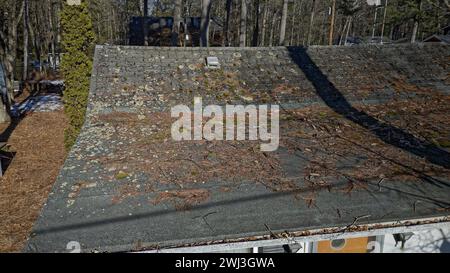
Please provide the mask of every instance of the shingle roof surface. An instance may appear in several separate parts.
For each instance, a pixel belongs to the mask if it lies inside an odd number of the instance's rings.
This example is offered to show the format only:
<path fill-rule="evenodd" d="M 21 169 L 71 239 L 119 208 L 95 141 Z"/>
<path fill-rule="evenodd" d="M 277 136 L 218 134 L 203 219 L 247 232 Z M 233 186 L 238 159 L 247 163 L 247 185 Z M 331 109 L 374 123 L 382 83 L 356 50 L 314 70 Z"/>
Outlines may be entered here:
<path fill-rule="evenodd" d="M 431 42 L 429 41 L 440 42 L 450 44 L 450 35 L 432 35 L 432 36 L 425 39 L 424 42 Z"/>
<path fill-rule="evenodd" d="M 425 45 L 287 48 L 158 48 L 103 46 L 97 47 L 86 123 L 61 172 L 26 247 L 27 251 L 65 252 L 68 241 L 81 242 L 83 251 L 125 251 L 205 244 L 214 242 L 270 236 L 270 232 L 298 232 L 331 227 L 347 227 L 359 216 L 365 216 L 357 223 L 364 224 L 448 215 L 450 204 L 450 140 L 449 98 L 450 46 L 430 44 Z M 204 104 L 281 104 L 281 146 L 276 152 L 264 153 L 257 148 L 259 143 L 246 141 L 224 142 L 193 141 L 189 142 L 173 142 L 170 136 L 170 107 L 182 103 L 192 107 L 194 96 L 202 96 Z M 206 56 L 218 56 L 222 69 L 209 71 L 204 65 Z"/>

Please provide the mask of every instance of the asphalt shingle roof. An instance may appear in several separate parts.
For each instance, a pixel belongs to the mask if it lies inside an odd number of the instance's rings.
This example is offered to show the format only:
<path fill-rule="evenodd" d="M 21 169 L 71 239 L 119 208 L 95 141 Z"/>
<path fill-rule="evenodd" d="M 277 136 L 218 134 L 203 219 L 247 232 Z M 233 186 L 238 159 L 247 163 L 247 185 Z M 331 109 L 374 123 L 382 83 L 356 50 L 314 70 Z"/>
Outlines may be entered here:
<path fill-rule="evenodd" d="M 425 39 L 424 42 L 439 42 L 443 43 L 450 44 L 450 35 L 448 34 L 446 35 L 433 35 Z"/>
<path fill-rule="evenodd" d="M 68 241 L 80 242 L 83 251 L 127 251 L 270 238 L 272 233 L 285 232 L 296 235 L 307 235 L 312 230 L 340 227 L 363 228 L 365 224 L 443 216 L 447 216 L 450 205 L 450 122 L 448 118 L 450 113 L 450 46 L 429 44 L 420 45 L 289 48 L 165 48 L 102 46 L 96 48 L 94 69 L 86 123 L 59 176 L 26 247 L 27 251 L 65 252 Z M 218 142 L 196 141 L 174 143 L 170 136 L 170 108 L 181 103 L 192 106 L 194 96 L 202 96 L 204 104 L 281 104 L 281 146 L 276 152 L 264 153 L 257 148 L 259 143 L 250 141 Z M 218 56 L 221 66 L 220 70 L 207 70 L 204 64 L 207 56 Z M 355 218 L 361 227 L 354 227 Z"/>

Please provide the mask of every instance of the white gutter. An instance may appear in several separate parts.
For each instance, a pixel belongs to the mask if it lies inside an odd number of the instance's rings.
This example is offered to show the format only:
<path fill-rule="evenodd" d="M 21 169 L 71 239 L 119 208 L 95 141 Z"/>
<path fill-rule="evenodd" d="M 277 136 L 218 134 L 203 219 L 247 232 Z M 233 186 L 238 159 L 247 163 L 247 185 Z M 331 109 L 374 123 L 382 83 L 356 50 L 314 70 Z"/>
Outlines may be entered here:
<path fill-rule="evenodd" d="M 250 241 L 246 241 L 229 243 L 223 243 L 200 246 L 186 247 L 143 251 L 137 253 L 206 253 L 245 249 L 249 249 L 257 247 L 280 246 L 280 245 L 339 239 L 348 238 L 375 236 L 400 233 L 414 232 L 439 228 L 450 227 L 450 219 L 448 216 L 440 217 L 391 222 L 386 222 L 377 224 L 361 225 L 354 225 L 350 227 L 361 228 L 365 230 L 357 231 L 349 231 L 350 226 L 342 228 L 342 227 L 322 229 L 318 230 L 312 230 L 308 233 L 314 235 L 296 236 L 273 239 L 265 239 Z"/>

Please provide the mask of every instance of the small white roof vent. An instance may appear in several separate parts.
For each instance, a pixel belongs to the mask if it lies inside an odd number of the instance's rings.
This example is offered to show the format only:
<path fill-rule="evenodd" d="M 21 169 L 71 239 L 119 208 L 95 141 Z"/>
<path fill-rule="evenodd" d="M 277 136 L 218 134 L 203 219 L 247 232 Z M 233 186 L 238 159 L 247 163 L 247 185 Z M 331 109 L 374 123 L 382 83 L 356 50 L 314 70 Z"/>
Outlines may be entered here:
<path fill-rule="evenodd" d="M 206 64 L 208 68 L 213 69 L 219 69 L 220 67 L 220 63 L 218 58 L 213 56 L 211 56 L 206 58 Z"/>

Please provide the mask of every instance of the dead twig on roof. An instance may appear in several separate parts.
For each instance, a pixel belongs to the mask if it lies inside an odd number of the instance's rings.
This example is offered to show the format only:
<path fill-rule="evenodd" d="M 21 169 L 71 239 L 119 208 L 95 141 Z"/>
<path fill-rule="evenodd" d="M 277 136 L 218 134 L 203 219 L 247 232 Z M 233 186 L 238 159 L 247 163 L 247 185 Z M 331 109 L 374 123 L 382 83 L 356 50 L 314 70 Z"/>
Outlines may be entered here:
<path fill-rule="evenodd" d="M 164 162 L 169 162 L 173 160 L 174 161 L 187 161 L 192 163 L 197 167 L 200 169 L 203 169 L 203 167 L 198 164 L 198 163 L 193 160 L 189 158 L 174 158 L 167 160 Z"/>
<path fill-rule="evenodd" d="M 380 179 L 380 180 L 377 185 L 378 185 L 378 189 L 381 193 L 381 185 L 385 179 L 386 178 L 384 178 Z"/>
<path fill-rule="evenodd" d="M 173 179 L 167 175 L 163 169 L 159 166 L 157 166 L 157 167 L 163 176 L 170 182 L 174 182 L 176 184 L 182 189 L 184 188 L 182 184 L 178 182 L 178 179 L 177 178 Z"/>
<path fill-rule="evenodd" d="M 353 227 L 357 227 L 357 222 L 361 220 L 362 219 L 371 217 L 371 215 L 365 215 L 361 216 L 358 216 L 354 218 L 353 222 L 349 225 L 341 229 L 343 230 L 340 230 L 344 232 L 352 228 Z"/>
<path fill-rule="evenodd" d="M 302 247 L 300 243 L 300 242 L 297 241 L 294 236 L 290 234 L 290 231 L 289 233 L 286 229 L 284 233 L 286 235 L 286 239 L 292 243 L 290 244 L 295 244 L 300 246 L 300 249 L 302 249 Z"/>
<path fill-rule="evenodd" d="M 264 224 L 266 228 L 270 233 L 270 234 L 273 238 L 280 239 L 280 237 L 273 232 L 272 231 L 268 225 L 266 224 Z"/>
<path fill-rule="evenodd" d="M 264 152 L 262 153 L 270 166 L 273 170 L 277 169 L 273 164 L 270 159 L 268 155 L 266 155 L 268 154 Z"/>
<path fill-rule="evenodd" d="M 350 226 L 350 227 L 356 225 L 357 222 L 362 219 L 371 217 L 371 215 L 365 215 L 356 217 L 355 218 L 353 222 Z"/>
<path fill-rule="evenodd" d="M 211 215 L 218 213 L 217 211 L 212 211 L 214 212 L 210 212 L 206 214 L 201 216 L 197 216 L 192 219 L 197 219 L 201 217 L 201 218 L 205 218 Z"/>
<path fill-rule="evenodd" d="M 197 219 L 201 217 L 204 222 L 209 228 L 211 230 L 213 230 L 212 226 L 211 226 L 207 220 L 207 217 L 214 214 L 219 213 L 216 211 L 212 212 L 210 212 L 202 216 L 197 216 L 192 219 Z"/>
<path fill-rule="evenodd" d="M 265 183 L 261 180 L 258 178 L 257 177 L 256 182 L 261 184 L 266 187 L 266 188 L 271 190 L 275 192 L 278 192 L 279 190 L 271 186 L 266 183 Z"/>

